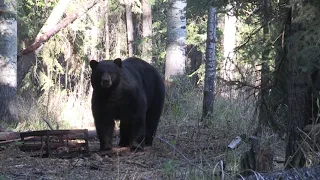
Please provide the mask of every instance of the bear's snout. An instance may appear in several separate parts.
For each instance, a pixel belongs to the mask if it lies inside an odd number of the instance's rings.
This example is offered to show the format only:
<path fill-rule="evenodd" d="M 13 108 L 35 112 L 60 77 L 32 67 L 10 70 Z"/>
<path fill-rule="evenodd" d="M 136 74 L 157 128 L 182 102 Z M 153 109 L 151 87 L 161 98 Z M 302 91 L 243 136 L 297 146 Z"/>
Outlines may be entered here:
<path fill-rule="evenodd" d="M 104 88 L 109 88 L 112 84 L 111 77 L 108 75 L 103 75 L 101 81 L 101 86 Z"/>

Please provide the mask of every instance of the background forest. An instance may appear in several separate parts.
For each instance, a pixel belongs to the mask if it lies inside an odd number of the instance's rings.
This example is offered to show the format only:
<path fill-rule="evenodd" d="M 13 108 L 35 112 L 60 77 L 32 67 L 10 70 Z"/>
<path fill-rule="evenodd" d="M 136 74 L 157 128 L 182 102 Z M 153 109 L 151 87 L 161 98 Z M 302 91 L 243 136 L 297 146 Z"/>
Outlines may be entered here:
<path fill-rule="evenodd" d="M 319 163 L 318 147 L 319 143 L 318 130 L 320 77 L 319 70 L 319 53 L 320 1 L 316 0 L 170 0 L 44 0 L 2 1 L 0 7 L 5 3 L 14 8 L 0 11 L 0 20 L 9 19 L 16 13 L 17 28 L 16 75 L 14 89 L 5 89 L 6 79 L 11 79 L 0 66 L 0 127 L 0 131 L 13 131 L 17 132 L 50 129 L 74 129 L 79 128 L 94 129 L 91 107 L 90 60 L 109 60 L 134 56 L 141 58 L 154 65 L 166 81 L 166 95 L 165 106 L 155 141 L 154 152 L 145 154 L 116 157 L 99 157 L 103 159 L 88 159 L 61 161 L 36 160 L 44 164 L 51 163 L 56 167 L 64 163 L 69 164 L 68 170 L 58 167 L 53 174 L 39 167 L 42 174 L 24 174 L 26 178 L 30 176 L 69 179 L 87 178 L 116 179 L 207 179 L 221 178 L 232 179 L 236 177 L 251 175 L 252 171 L 265 173 L 279 170 L 312 166 L 317 168 Z M 213 103 L 208 115 L 203 114 L 207 62 L 208 63 L 208 20 L 210 7 L 214 7 L 216 11 L 213 61 Z M 14 152 L 19 151 L 11 146 L 4 148 L 0 147 L 0 160 L 14 167 L 15 163 L 5 158 L 9 155 L 2 152 Z M 4 169 L 0 173 L 0 179 L 13 178 L 17 176 Z M 241 143 L 235 148 L 228 148 L 230 141 L 241 139 Z M 5 52 L 0 47 L 0 65 L 5 64 Z M 92 175 L 98 170 L 91 167 L 94 162 L 99 162 L 98 174 Z M 170 46 L 174 41 L 179 42 L 174 52 Z M 172 24 L 181 26 L 180 30 L 172 30 Z M 8 46 L 10 41 L 0 40 L 3 45 Z M 179 20 L 174 20 L 174 12 L 178 12 Z M 10 110 L 10 117 L 5 113 Z"/>

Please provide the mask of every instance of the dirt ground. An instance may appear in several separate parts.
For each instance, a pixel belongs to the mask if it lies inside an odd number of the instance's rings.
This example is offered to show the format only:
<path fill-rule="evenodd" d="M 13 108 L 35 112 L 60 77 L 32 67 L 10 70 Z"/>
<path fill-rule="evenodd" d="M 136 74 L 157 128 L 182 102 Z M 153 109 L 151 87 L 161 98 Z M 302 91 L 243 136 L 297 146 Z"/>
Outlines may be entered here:
<path fill-rule="evenodd" d="M 232 140 L 230 134 L 226 135 L 225 133 L 217 132 L 211 132 L 205 129 L 198 131 L 196 127 L 191 126 L 179 127 L 179 130 L 171 128 L 160 129 L 160 134 L 154 141 L 154 147 L 148 148 L 143 152 L 131 152 L 126 148 L 119 148 L 115 147 L 112 151 L 101 153 L 97 151 L 98 145 L 98 141 L 90 141 L 90 157 L 85 157 L 79 156 L 72 158 L 65 159 L 57 158 L 48 158 L 34 157 L 34 153 L 21 151 L 18 147 L 18 143 L 0 147 L 0 180 L 9 179 L 120 179 L 139 179 L 143 180 L 164 179 L 211 179 L 217 162 L 225 158 L 226 145 Z"/>

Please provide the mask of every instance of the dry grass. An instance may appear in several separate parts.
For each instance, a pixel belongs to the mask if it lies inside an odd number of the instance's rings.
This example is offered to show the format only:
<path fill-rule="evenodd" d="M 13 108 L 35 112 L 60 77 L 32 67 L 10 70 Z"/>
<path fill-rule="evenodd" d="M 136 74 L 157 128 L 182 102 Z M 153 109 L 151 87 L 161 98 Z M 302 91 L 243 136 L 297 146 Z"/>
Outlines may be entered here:
<path fill-rule="evenodd" d="M 249 144 L 243 142 L 235 151 L 228 150 L 227 146 L 236 136 L 244 134 L 251 135 L 256 124 L 255 111 L 255 99 L 247 97 L 246 93 L 239 91 L 233 91 L 231 95 L 216 93 L 213 116 L 200 123 L 202 107 L 202 90 L 185 84 L 179 84 L 167 92 L 166 106 L 157 133 L 153 148 L 144 152 L 132 153 L 127 151 L 104 155 L 95 155 L 97 142 L 92 142 L 90 148 L 93 152 L 90 158 L 84 157 L 69 159 L 61 159 L 30 157 L 30 153 L 25 153 L 14 147 L 9 147 L 0 152 L 0 179 L 121 179 L 217 179 L 219 174 L 219 163 L 222 159 L 226 164 L 224 172 L 226 179 L 232 179 L 239 171 L 239 161 L 242 153 L 248 150 Z M 20 107 L 21 116 L 25 120 L 20 122 L 17 129 L 22 130 L 49 129 L 41 118 L 45 115 L 55 126 L 59 125 L 60 129 L 73 127 L 84 128 L 93 127 L 90 106 L 90 98 L 86 96 L 80 96 L 76 93 L 67 95 L 62 92 L 53 92 L 49 101 L 46 96 L 26 107 Z M 274 149 L 276 156 L 283 157 L 283 142 L 269 130 L 265 129 L 263 133 L 262 145 Z"/>

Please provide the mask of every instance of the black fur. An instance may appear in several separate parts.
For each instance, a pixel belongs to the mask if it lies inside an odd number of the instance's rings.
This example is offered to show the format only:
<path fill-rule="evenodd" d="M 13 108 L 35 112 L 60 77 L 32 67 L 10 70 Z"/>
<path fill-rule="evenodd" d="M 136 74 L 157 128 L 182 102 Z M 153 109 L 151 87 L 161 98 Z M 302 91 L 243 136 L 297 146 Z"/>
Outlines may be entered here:
<path fill-rule="evenodd" d="M 100 143 L 100 150 L 110 150 L 112 147 L 112 136 L 114 128 L 114 119 L 120 119 L 120 146 L 131 146 L 131 149 L 143 149 L 144 145 L 151 146 L 157 128 L 164 104 L 165 93 L 165 89 L 163 81 L 155 68 L 143 60 L 136 58 L 129 58 L 122 61 L 119 58 L 113 61 L 104 61 L 98 62 L 94 60 L 90 60 L 90 66 L 92 70 L 91 81 L 93 87 L 92 104 L 92 111 L 97 132 Z"/>

